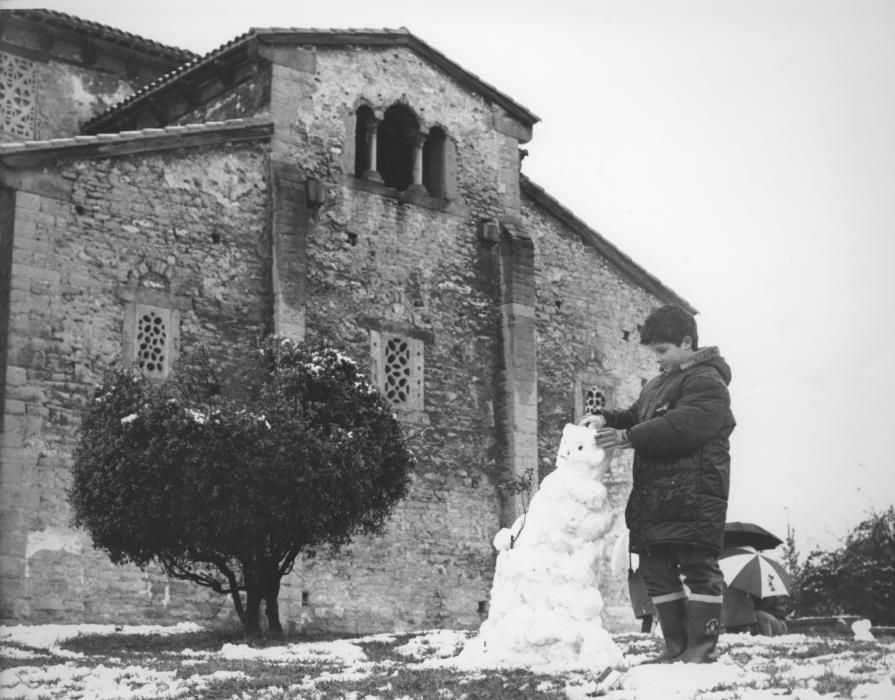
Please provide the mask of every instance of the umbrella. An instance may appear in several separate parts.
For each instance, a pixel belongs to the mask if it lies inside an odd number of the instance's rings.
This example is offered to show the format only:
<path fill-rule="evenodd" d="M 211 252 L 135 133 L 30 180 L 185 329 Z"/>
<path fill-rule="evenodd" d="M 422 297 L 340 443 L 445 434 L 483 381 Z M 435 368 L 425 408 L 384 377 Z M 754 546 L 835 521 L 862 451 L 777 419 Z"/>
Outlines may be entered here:
<path fill-rule="evenodd" d="M 728 587 L 741 590 L 759 598 L 765 598 L 773 596 L 788 596 L 792 578 L 780 563 L 750 547 L 734 547 L 723 550 L 719 558 L 719 564 Z"/>
<path fill-rule="evenodd" d="M 782 540 L 765 529 L 753 523 L 734 521 L 725 524 L 724 541 L 724 547 L 752 546 L 759 550 L 772 549 L 782 544 Z"/>

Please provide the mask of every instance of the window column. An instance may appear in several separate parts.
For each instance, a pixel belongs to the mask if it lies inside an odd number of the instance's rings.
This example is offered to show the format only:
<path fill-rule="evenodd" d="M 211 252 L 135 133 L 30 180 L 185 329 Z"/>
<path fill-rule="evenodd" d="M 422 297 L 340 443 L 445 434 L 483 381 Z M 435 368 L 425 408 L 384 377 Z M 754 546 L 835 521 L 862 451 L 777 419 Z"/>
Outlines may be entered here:
<path fill-rule="evenodd" d="M 419 133 L 413 136 L 412 146 L 413 150 L 412 180 L 411 189 L 425 191 L 425 187 L 423 183 L 423 164 L 424 146 L 426 139 L 426 134 Z"/>
<path fill-rule="evenodd" d="M 365 124 L 367 153 L 367 160 L 368 168 L 363 174 L 364 179 L 378 182 L 382 182 L 382 178 L 378 171 L 377 158 L 378 137 L 377 136 L 379 120 L 372 118 Z"/>

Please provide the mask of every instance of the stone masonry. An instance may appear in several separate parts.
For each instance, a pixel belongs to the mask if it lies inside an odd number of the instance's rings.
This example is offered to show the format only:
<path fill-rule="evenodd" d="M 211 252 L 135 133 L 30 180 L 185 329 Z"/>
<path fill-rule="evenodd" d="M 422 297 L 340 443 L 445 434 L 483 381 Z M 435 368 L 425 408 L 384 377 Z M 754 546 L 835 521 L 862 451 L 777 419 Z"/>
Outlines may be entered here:
<path fill-rule="evenodd" d="M 68 528 L 71 513 L 65 497 L 72 452 L 77 439 L 78 412 L 107 366 L 121 356 L 126 306 L 147 278 L 160 277 L 166 287 L 158 293 L 180 310 L 180 345 L 209 343 L 220 349 L 216 359 L 225 363 L 233 347 L 262 333 L 267 311 L 267 271 L 264 257 L 259 255 L 266 236 L 265 153 L 258 145 L 208 147 L 191 153 L 189 158 L 164 153 L 118 159 L 73 160 L 59 164 L 60 188 L 70 188 L 70 198 L 62 199 L 21 191 L 15 193 L 2 469 L 0 483 L 3 501 L 3 617 L 34 619 L 120 619 L 122 609 L 138 607 L 137 616 L 151 618 L 157 614 L 196 615 L 190 597 L 170 594 L 185 586 L 130 569 L 117 569 L 92 550 L 87 537 Z"/>
<path fill-rule="evenodd" d="M 351 632 L 477 626 L 486 611 L 494 568 L 493 533 L 514 520 L 523 504 L 497 488 L 504 479 L 549 471 L 562 428 L 595 401 L 631 402 L 651 369 L 637 343 L 637 324 L 658 303 L 683 301 L 520 173 L 520 146 L 530 140 L 536 117 L 405 31 L 331 33 L 300 30 L 254 30 L 180 71 L 137 87 L 112 110 L 98 104 L 82 135 L 47 143 L 10 143 L 0 147 L 0 328 L 5 371 L 0 479 L 0 616 L 3 621 L 225 620 L 233 615 L 230 601 L 149 570 L 113 566 L 92 548 L 86 534 L 72 529 L 65 491 L 78 430 L 78 413 L 106 366 L 133 349 L 136 308 L 151 308 L 167 316 L 172 356 L 204 342 L 224 369 L 242 342 L 266 332 L 329 342 L 370 368 L 370 376 L 385 392 L 398 355 L 412 385 L 394 404 L 419 460 L 408 498 L 399 505 L 382 538 L 358 538 L 347 553 L 301 562 L 283 584 L 280 598 L 283 623 L 294 628 Z M 397 109 L 420 135 L 444 134 L 438 192 L 417 182 L 402 190 L 358 173 L 358 109 L 363 106 L 380 122 Z M 609 485 L 614 510 L 620 514 L 630 483 L 630 463 L 618 460 Z M 625 615 L 623 581 L 605 580 L 613 624 L 631 624 Z M 86 29 L 75 17 L 68 19 L 73 46 Z M 163 51 L 149 42 L 141 51 Z"/>

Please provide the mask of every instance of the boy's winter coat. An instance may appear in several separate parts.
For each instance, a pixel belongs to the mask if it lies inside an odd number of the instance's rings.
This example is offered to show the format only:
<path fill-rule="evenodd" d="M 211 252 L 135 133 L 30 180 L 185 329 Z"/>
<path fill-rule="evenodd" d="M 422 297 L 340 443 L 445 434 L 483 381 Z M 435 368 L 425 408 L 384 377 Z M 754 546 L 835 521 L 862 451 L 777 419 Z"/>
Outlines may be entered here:
<path fill-rule="evenodd" d="M 729 437 L 735 425 L 727 386 L 731 378 L 730 368 L 715 346 L 697 350 L 679 370 L 659 375 L 644 387 L 637 402 L 626 411 L 604 411 L 608 427 L 627 429 L 631 445 L 635 449 L 632 490 L 626 509 L 626 523 L 630 531 L 630 549 L 634 552 L 642 552 L 659 543 L 674 543 L 702 545 L 718 553 L 722 549 L 729 488 Z"/>

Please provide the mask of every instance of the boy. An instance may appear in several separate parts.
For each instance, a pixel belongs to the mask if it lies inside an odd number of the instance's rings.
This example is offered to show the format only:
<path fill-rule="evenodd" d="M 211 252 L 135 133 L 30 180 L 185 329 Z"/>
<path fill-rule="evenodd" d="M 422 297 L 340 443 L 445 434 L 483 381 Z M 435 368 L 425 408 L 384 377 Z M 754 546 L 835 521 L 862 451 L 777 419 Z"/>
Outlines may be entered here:
<path fill-rule="evenodd" d="M 630 551 L 640 554 L 640 573 L 655 605 L 667 648 L 658 661 L 711 662 L 718 637 L 724 580 L 716 558 L 723 545 L 729 487 L 729 436 L 735 426 L 727 387 L 732 373 L 716 347 L 699 349 L 696 319 L 680 306 L 667 305 L 654 310 L 643 323 L 640 342 L 654 352 L 662 373 L 644 386 L 636 403 L 628 409 L 587 416 L 579 424 L 597 428 L 596 443 L 604 449 L 634 447 L 633 483 L 624 518 L 630 533 Z M 689 599 L 680 580 L 682 576 L 690 592 Z"/>

